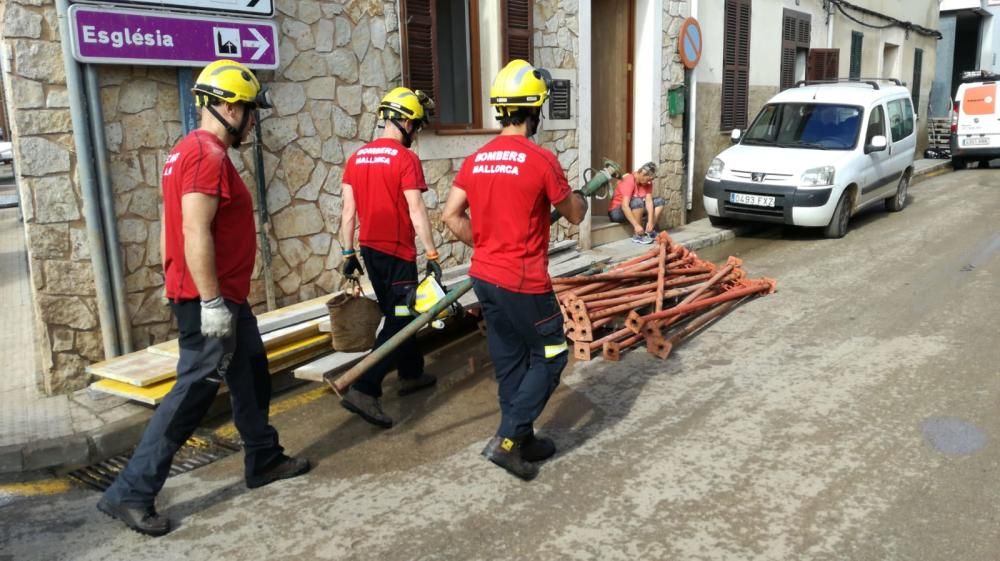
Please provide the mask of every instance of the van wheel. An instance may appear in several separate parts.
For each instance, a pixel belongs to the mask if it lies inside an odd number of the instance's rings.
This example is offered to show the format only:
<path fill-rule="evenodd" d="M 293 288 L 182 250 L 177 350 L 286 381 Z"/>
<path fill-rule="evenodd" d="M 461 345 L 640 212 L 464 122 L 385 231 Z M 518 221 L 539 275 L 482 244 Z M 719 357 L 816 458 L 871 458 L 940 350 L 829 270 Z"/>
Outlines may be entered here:
<path fill-rule="evenodd" d="M 909 180 L 909 174 L 905 172 L 898 182 L 897 189 L 895 196 L 885 199 L 884 203 L 887 211 L 892 212 L 899 212 L 905 207 Z"/>
<path fill-rule="evenodd" d="M 967 166 L 967 162 L 963 160 L 953 158 L 951 162 L 952 166 L 954 170 L 964 170 Z"/>
<path fill-rule="evenodd" d="M 824 236 L 831 239 L 845 237 L 851 212 L 849 200 L 849 194 L 845 191 L 842 195 L 837 205 L 830 222 L 824 230 Z"/>
<path fill-rule="evenodd" d="M 717 216 L 708 215 L 709 220 L 711 225 L 715 227 L 725 227 L 730 225 L 730 221 L 725 218 Z"/>

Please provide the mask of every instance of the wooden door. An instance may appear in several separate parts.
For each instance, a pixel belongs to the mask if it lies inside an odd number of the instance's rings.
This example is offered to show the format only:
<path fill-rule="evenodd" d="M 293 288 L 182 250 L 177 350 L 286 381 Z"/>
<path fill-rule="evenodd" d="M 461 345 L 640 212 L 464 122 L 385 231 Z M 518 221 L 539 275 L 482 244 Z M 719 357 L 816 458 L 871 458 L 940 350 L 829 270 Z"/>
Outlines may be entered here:
<path fill-rule="evenodd" d="M 592 150 L 591 157 L 592 167 L 598 168 L 605 158 L 612 159 L 630 171 L 632 167 L 631 157 L 632 115 L 632 85 L 634 0 L 592 0 Z M 593 199 L 593 214 L 595 218 L 606 217 L 609 199 L 601 200 Z"/>

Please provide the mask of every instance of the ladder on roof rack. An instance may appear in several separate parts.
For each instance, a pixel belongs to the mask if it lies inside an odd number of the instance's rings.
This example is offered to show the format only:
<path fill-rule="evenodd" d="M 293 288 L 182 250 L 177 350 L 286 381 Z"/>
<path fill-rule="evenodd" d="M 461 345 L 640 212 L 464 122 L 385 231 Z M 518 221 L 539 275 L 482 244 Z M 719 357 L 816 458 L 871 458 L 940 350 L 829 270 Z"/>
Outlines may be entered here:
<path fill-rule="evenodd" d="M 891 82 L 897 86 L 901 86 L 905 85 L 899 79 L 893 78 L 862 77 L 860 78 L 844 78 L 825 80 L 801 80 L 795 83 L 795 87 L 799 87 L 811 85 L 836 84 L 842 84 L 855 83 L 869 85 L 875 90 L 880 90 L 879 82 Z"/>

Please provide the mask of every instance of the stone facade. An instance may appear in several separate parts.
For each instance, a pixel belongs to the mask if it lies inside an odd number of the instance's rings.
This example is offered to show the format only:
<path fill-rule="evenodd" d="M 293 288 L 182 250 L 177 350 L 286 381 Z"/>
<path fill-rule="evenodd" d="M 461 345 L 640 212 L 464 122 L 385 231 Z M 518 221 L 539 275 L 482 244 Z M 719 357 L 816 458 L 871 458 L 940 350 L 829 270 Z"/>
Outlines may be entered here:
<path fill-rule="evenodd" d="M 685 175 L 686 165 L 685 161 L 683 115 L 670 116 L 667 104 L 663 103 L 660 119 L 660 131 L 659 164 L 656 183 L 658 195 L 666 199 L 667 205 L 661 220 L 660 227 L 671 228 L 684 224 L 684 191 L 686 187 Z M 681 26 L 689 13 L 689 6 L 686 0 L 664 1 L 664 9 L 661 13 L 663 34 L 662 45 L 662 77 L 664 94 L 669 88 L 685 84 L 685 70 L 678 54 L 678 39 Z"/>
<path fill-rule="evenodd" d="M 396 2 L 377 0 L 276 0 L 275 20 L 281 32 L 279 69 L 259 75 L 272 89 L 275 106 L 261 122 L 266 192 L 265 201 L 257 200 L 253 149 L 229 152 L 259 206 L 266 203 L 269 219 L 266 229 L 272 256 L 271 271 L 279 307 L 336 291 L 341 283 L 339 237 L 343 164 L 351 153 L 378 134 L 374 112 L 384 91 L 401 84 L 400 33 Z M 41 386 L 51 394 L 85 386 L 84 365 L 103 358 L 93 274 L 82 208 L 55 7 L 50 0 L 8 0 L 0 8 L 4 42 L 13 56 L 5 82 L 11 113 L 35 299 L 37 344 L 41 358 Z M 176 335 L 170 312 L 162 303 L 163 277 L 160 252 L 160 175 L 165 157 L 183 134 L 177 70 L 170 68 L 104 65 L 98 69 L 128 301 L 134 347 L 140 348 Z M 535 64 L 554 69 L 578 70 L 580 35 L 577 0 L 536 0 L 534 4 Z M 424 172 L 430 188 L 424 195 L 444 267 L 467 262 L 472 251 L 453 237 L 440 219 L 441 209 L 463 158 L 424 160 Z M 664 225 L 680 224 L 681 117 L 667 117 L 664 107 L 658 188 L 672 205 Z M 556 154 L 573 188 L 581 187 L 580 144 L 577 129 L 544 131 L 537 140 Z M 685 2 L 664 2 L 664 81 L 681 82 L 674 41 Z M 264 263 L 258 254 L 250 300 L 257 312 L 265 308 Z M 551 230 L 554 241 L 579 237 L 579 228 L 562 221 Z"/>

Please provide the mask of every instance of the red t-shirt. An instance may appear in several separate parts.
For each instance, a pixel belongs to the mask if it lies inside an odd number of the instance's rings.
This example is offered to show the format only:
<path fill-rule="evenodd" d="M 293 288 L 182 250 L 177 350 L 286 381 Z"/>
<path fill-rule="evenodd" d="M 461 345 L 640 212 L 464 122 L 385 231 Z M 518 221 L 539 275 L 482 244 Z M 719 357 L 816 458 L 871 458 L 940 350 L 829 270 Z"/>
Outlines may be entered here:
<path fill-rule="evenodd" d="M 469 276 L 515 292 L 529 294 L 544 294 L 552 289 L 547 267 L 550 224 L 550 206 L 564 200 L 570 193 L 569 185 L 556 157 L 550 152 L 522 136 L 502 134 L 465 159 L 453 184 L 467 193 L 473 233 L 474 249 Z"/>
<path fill-rule="evenodd" d="M 415 233 L 404 191 L 409 190 L 427 191 L 426 183 L 418 157 L 396 140 L 381 138 L 367 144 L 354 153 L 347 162 L 342 181 L 352 187 L 360 223 L 359 244 L 408 261 L 416 261 Z"/>
<path fill-rule="evenodd" d="M 179 142 L 166 160 L 162 176 L 165 234 L 165 253 L 163 257 L 167 297 L 173 300 L 187 300 L 199 298 L 199 292 L 185 262 L 181 199 L 184 194 L 196 192 L 218 197 L 219 204 L 211 229 L 214 241 L 216 272 L 223 298 L 239 303 L 245 302 L 250 291 L 250 281 L 256 255 L 256 233 L 251 195 L 228 156 L 226 147 L 218 137 L 207 131 L 196 129 Z"/>
<path fill-rule="evenodd" d="M 652 193 L 652 182 L 640 184 L 637 184 L 634 174 L 626 174 L 617 184 L 613 197 L 609 205 L 609 211 L 620 207 L 625 200 L 629 201 L 633 198 L 644 198 Z"/>

